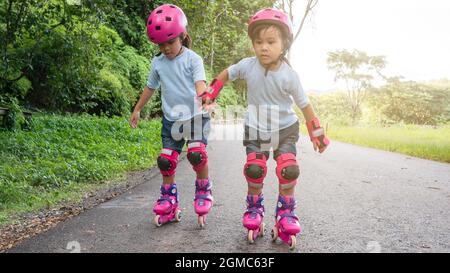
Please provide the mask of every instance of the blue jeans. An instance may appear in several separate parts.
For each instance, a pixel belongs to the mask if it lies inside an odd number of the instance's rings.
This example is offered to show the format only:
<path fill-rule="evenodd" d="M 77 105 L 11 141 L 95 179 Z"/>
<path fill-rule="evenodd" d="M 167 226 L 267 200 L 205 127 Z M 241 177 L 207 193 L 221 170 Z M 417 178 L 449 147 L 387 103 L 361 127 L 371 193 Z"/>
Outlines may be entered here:
<path fill-rule="evenodd" d="M 189 120 L 183 121 L 169 121 L 163 116 L 162 120 L 162 124 L 161 135 L 163 148 L 171 149 L 181 153 L 183 147 L 186 143 L 197 142 L 201 142 L 207 145 L 207 139 L 209 135 L 210 131 L 210 119 L 209 114 L 201 114 L 195 116 Z"/>

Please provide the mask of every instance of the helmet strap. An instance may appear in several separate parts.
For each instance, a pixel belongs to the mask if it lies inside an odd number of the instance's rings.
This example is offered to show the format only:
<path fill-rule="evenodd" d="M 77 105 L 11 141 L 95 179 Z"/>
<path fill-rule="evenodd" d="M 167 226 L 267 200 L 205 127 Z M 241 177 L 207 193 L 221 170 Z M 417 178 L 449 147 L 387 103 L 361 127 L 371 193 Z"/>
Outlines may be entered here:
<path fill-rule="evenodd" d="M 183 49 L 183 41 L 185 37 L 184 33 L 182 33 L 179 37 L 181 41 L 180 41 L 182 45 L 181 46 L 179 51 L 176 56 L 178 56 L 182 53 Z"/>
<path fill-rule="evenodd" d="M 179 51 L 176 56 L 176 57 L 180 55 L 181 54 L 183 50 L 183 46 L 181 46 Z"/>

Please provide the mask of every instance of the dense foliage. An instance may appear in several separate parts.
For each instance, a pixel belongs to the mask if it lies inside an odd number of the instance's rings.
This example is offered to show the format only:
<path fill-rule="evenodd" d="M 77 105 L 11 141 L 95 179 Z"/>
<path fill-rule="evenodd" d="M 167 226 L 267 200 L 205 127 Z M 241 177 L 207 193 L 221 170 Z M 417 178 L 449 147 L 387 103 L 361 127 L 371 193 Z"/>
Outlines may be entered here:
<path fill-rule="evenodd" d="M 158 49 L 147 40 L 145 29 L 146 19 L 150 11 L 164 1 L 86 0 L 7 0 L 0 3 L 0 104 L 9 106 L 16 98 L 21 105 L 31 106 L 53 112 L 69 112 L 114 115 L 127 115 L 137 100 L 145 84 L 152 57 L 157 53 Z M 247 37 L 245 24 L 251 14 L 260 8 L 273 5 L 274 1 L 264 0 L 243 1 L 233 0 L 211 1 L 197 0 L 193 1 L 172 1 L 186 12 L 189 23 L 189 32 L 193 40 L 193 49 L 203 57 L 205 66 L 210 73 L 215 74 L 232 63 L 251 54 L 251 47 Z M 160 112 L 160 104 L 158 96 L 142 112 L 143 116 L 154 116 Z"/>
<path fill-rule="evenodd" d="M 375 125 L 409 124 L 424 125 L 435 125 L 448 124 L 450 120 L 450 82 L 445 81 L 430 83 L 420 83 L 408 81 L 402 82 L 398 81 L 389 83 L 378 88 L 373 88 L 367 92 L 367 99 L 358 109 L 356 122 L 352 121 L 353 111 L 346 92 L 336 92 L 319 95 L 310 93 L 309 97 L 318 115 L 323 119 L 331 123 L 342 125 L 358 125 L 356 124 Z"/>

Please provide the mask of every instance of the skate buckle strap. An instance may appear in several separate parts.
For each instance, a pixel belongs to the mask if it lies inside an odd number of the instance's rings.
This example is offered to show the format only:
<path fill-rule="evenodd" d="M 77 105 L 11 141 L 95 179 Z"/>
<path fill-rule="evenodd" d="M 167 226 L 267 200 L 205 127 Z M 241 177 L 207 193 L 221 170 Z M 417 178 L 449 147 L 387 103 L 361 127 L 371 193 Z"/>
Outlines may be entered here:
<path fill-rule="evenodd" d="M 177 190 L 175 186 L 172 186 L 167 189 L 163 186 L 161 186 L 161 195 L 163 195 L 176 196 L 177 192 Z"/>
<path fill-rule="evenodd" d="M 249 207 L 246 209 L 246 213 L 255 213 L 261 215 L 263 218 L 264 216 L 264 207 Z M 261 208 L 262 208 L 262 210 L 258 209 Z"/>
<path fill-rule="evenodd" d="M 212 195 L 208 194 L 196 194 L 194 200 L 195 201 L 199 199 L 213 201 Z"/>
<path fill-rule="evenodd" d="M 296 200 L 290 201 L 292 202 L 287 203 L 284 198 L 279 198 L 277 206 L 277 211 L 280 210 L 285 210 L 287 209 L 291 210 L 295 209 L 297 204 Z"/>
<path fill-rule="evenodd" d="M 252 197 L 253 196 L 248 195 L 247 198 L 247 206 L 250 207 L 263 207 L 264 198 L 262 196 L 258 197 L 257 201 L 255 203 L 254 201 Z"/>
<path fill-rule="evenodd" d="M 201 185 L 197 180 L 195 184 L 196 186 L 196 191 L 210 191 L 212 187 L 212 184 L 209 180 L 207 184 L 203 184 Z"/>
<path fill-rule="evenodd" d="M 210 183 L 206 184 L 208 185 L 200 185 L 196 184 L 196 191 L 210 191 L 212 187 Z"/>
<path fill-rule="evenodd" d="M 167 201 L 173 204 L 176 202 L 175 199 L 170 198 L 165 196 L 161 196 L 157 201 L 157 202 L 166 201 Z"/>
<path fill-rule="evenodd" d="M 259 203 L 259 201 L 255 203 L 248 200 L 247 201 L 247 207 L 249 208 L 254 207 L 258 208 L 262 208 L 264 209 L 263 201 L 262 199 Z"/>
<path fill-rule="evenodd" d="M 246 200 L 247 202 L 247 206 L 246 213 L 255 213 L 261 215 L 263 218 L 265 209 L 263 204 L 264 202 L 264 197 L 262 196 L 258 196 L 258 198 L 256 198 L 252 198 L 255 196 L 249 195 L 248 195 Z M 255 200 L 255 199 L 256 199 L 256 203 Z"/>
<path fill-rule="evenodd" d="M 286 217 L 293 218 L 298 221 L 299 219 L 297 215 L 291 212 L 287 212 L 285 213 L 284 213 L 280 215 L 277 216 L 278 221 L 280 221 L 284 218 Z"/>

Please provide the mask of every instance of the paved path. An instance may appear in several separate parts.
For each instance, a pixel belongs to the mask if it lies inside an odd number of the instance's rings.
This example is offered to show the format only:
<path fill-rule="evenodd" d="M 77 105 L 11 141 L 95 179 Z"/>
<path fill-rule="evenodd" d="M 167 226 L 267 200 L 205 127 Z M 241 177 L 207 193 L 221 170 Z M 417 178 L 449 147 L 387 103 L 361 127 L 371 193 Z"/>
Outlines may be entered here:
<path fill-rule="evenodd" d="M 333 141 L 331 148 L 321 155 L 314 152 L 308 138 L 302 137 L 298 145 L 301 175 L 296 194 L 299 206 L 297 210 L 303 230 L 297 241 L 297 252 L 450 252 L 450 165 Z M 246 243 L 246 232 L 241 223 L 242 215 L 245 208 L 246 185 L 242 172 L 245 156 L 244 148 L 239 140 L 230 141 L 216 140 L 210 143 L 208 149 L 214 188 L 215 205 L 208 218 L 206 229 L 200 230 L 197 226 L 197 219 L 193 209 L 194 185 L 194 174 L 188 161 L 183 159 L 177 170 L 177 180 L 183 211 L 182 221 L 157 228 L 152 222 L 153 214 L 151 210 L 152 203 L 157 199 L 161 180 L 159 176 L 152 178 L 121 196 L 60 224 L 52 230 L 24 242 L 8 252 L 69 252 L 68 247 L 76 251 L 78 247 L 81 252 L 282 252 L 288 252 L 287 245 L 271 242 L 269 231 L 253 245 Z M 275 162 L 271 159 L 268 165 L 269 173 L 265 180 L 266 230 L 271 231 L 278 186 L 274 172 Z"/>

